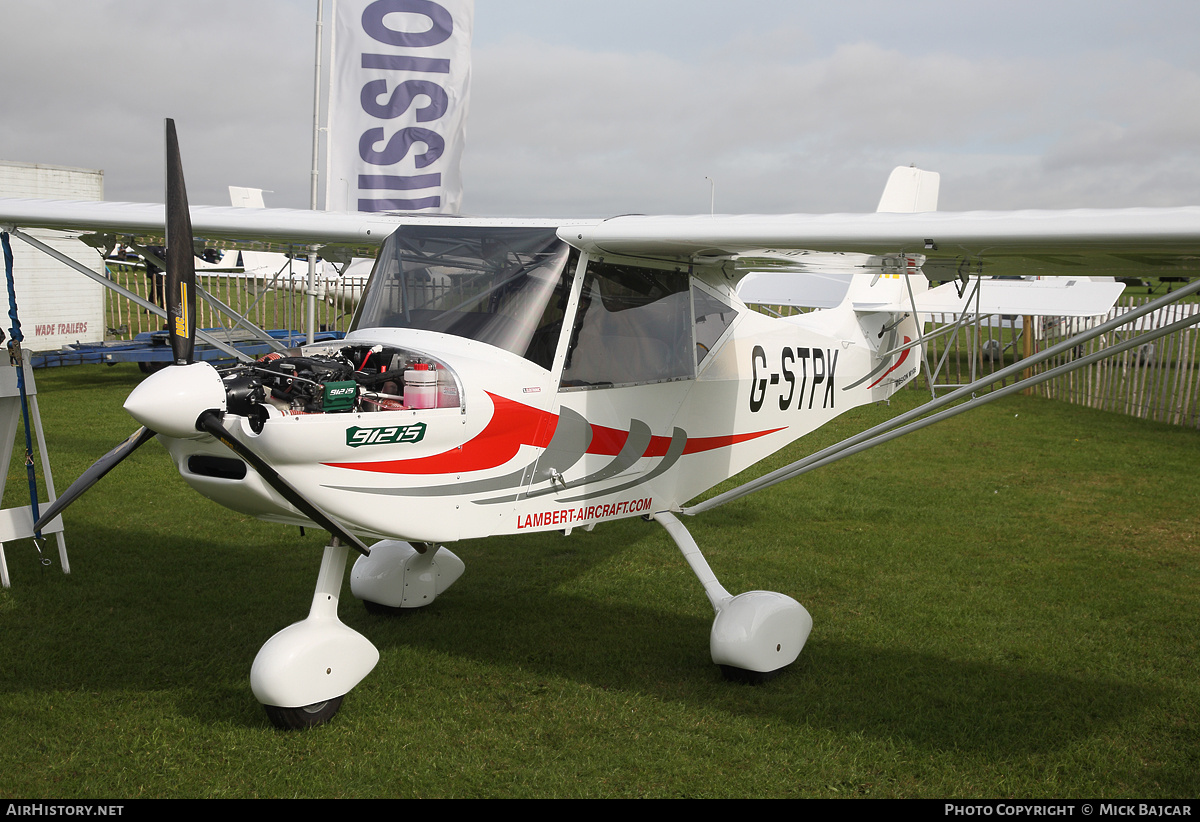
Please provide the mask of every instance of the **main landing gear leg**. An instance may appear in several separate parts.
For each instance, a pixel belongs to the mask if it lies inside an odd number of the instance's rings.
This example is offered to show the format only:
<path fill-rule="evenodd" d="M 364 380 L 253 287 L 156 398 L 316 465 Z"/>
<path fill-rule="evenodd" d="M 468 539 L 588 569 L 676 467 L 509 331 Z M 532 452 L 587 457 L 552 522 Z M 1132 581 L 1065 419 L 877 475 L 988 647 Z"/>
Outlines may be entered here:
<path fill-rule="evenodd" d="M 378 650 L 362 635 L 339 622 L 337 608 L 349 548 L 334 537 L 324 551 L 309 617 L 280 631 L 267 641 L 256 656 L 251 672 L 251 687 L 274 725 L 286 729 L 310 728 L 328 722 L 337 711 L 344 696 L 374 668 L 379 658 Z"/>
<path fill-rule="evenodd" d="M 773 677 L 797 658 L 811 631 L 812 619 L 806 609 L 792 598 L 779 593 L 764 591 L 752 591 L 733 596 L 719 583 L 691 535 L 680 521 L 670 511 L 653 514 L 675 542 L 703 586 L 716 614 L 710 635 L 710 651 L 713 659 L 728 679 L 761 683 Z"/>

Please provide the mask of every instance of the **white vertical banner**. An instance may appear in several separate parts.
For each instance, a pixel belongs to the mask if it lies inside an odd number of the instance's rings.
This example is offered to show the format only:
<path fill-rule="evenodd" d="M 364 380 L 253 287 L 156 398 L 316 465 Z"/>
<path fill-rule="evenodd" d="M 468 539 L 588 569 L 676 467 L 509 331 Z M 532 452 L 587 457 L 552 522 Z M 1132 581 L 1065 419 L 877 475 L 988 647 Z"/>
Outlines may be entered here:
<path fill-rule="evenodd" d="M 473 0 L 335 0 L 329 107 L 328 164 L 326 183 L 326 209 L 333 211 L 410 211 L 458 213 L 462 197 L 460 165 L 464 142 L 469 87 Z"/>

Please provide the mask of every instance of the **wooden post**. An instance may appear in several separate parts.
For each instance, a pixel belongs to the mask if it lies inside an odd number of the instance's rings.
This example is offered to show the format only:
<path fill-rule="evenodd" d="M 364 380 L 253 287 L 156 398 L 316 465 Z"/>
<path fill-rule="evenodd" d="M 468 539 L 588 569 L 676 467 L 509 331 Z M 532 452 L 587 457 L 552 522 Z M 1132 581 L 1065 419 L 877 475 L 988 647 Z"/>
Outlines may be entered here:
<path fill-rule="evenodd" d="M 1032 316 L 1026 315 L 1022 318 L 1023 351 L 1022 356 L 1024 360 L 1032 357 L 1033 349 L 1032 344 L 1033 324 L 1033 320 Z M 1028 379 L 1031 375 L 1032 368 L 1025 368 L 1022 373 L 1022 379 Z M 1032 389 L 1027 387 L 1021 391 L 1023 395 L 1028 396 L 1032 394 Z"/>

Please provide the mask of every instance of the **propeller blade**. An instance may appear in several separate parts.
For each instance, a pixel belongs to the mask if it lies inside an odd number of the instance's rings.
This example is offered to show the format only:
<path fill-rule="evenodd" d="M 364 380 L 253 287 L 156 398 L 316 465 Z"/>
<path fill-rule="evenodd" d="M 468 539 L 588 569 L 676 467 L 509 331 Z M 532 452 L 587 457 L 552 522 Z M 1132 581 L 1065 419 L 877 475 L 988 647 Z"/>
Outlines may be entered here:
<path fill-rule="evenodd" d="M 186 365 L 192 363 L 195 337 L 195 272 L 193 252 L 193 236 L 175 125 L 173 119 L 166 119 L 166 290 L 165 297 L 168 319 L 168 329 L 175 365 Z M 155 431 L 143 425 L 126 440 L 99 459 L 41 514 L 34 526 L 35 533 L 60 513 L 126 457 L 155 435 Z"/>
<path fill-rule="evenodd" d="M 200 416 L 196 424 L 199 429 L 208 433 L 233 451 L 246 462 L 275 490 L 298 510 L 314 522 L 365 556 L 370 554 L 370 549 L 356 537 L 345 529 L 314 503 L 308 500 L 291 485 L 270 465 L 241 442 L 231 436 L 222 424 L 220 414 L 214 411 L 205 411 Z"/>
<path fill-rule="evenodd" d="M 166 119 L 167 158 L 166 163 L 166 294 L 168 329 L 175 363 L 184 365 L 192 363 L 194 347 L 196 309 L 193 237 L 182 166 L 174 120 Z"/>
<path fill-rule="evenodd" d="M 126 457 L 151 438 L 155 436 L 155 432 L 143 425 L 127 439 L 100 458 L 86 471 L 60 496 L 47 508 L 41 511 L 41 515 L 34 527 L 35 533 L 40 530 Z"/>

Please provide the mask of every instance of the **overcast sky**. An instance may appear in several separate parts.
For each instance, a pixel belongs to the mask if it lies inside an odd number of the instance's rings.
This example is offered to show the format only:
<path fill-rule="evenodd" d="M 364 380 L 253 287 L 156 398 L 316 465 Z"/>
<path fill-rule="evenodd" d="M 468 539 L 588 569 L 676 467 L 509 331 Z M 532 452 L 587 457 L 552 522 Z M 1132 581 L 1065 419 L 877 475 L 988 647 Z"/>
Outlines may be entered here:
<path fill-rule="evenodd" d="M 1044 0 L 1037 2 L 829 0 L 476 0 L 471 98 L 464 166 L 464 213 L 483 215 L 602 216 L 619 213 L 707 213 L 713 179 L 717 212 L 872 211 L 890 168 L 913 163 L 942 173 L 942 209 L 1200 204 L 1200 1 Z M 106 199 L 159 202 L 162 198 L 162 119 L 177 119 L 191 202 L 226 205 L 228 184 L 268 188 L 267 205 L 308 207 L 316 0 L 7 0 L 0 51 L 0 159 L 104 169 Z"/>

